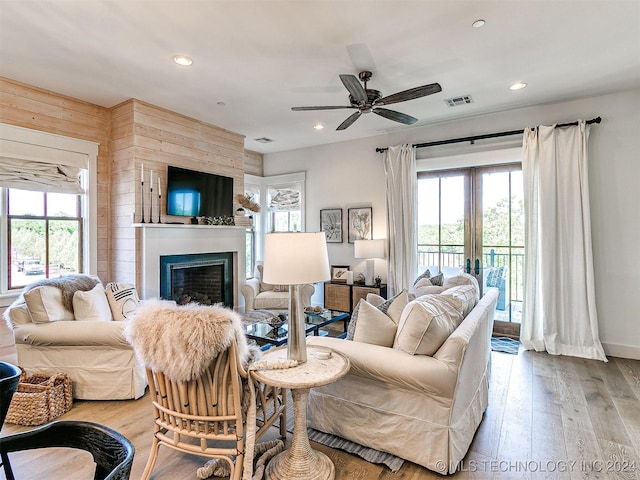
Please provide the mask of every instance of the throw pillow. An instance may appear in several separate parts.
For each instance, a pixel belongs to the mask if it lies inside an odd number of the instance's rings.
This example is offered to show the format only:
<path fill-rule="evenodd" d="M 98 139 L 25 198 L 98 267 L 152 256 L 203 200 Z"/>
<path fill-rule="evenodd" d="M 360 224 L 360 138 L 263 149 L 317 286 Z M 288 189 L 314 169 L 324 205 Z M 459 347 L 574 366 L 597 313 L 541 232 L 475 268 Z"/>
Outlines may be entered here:
<path fill-rule="evenodd" d="M 479 286 L 477 280 L 473 275 L 466 273 L 461 273 L 452 277 L 447 277 L 444 282 L 443 286 L 447 289 L 457 286 L 462 285 L 470 285 L 474 286 L 476 294 L 476 302 L 480 301 L 479 300 Z"/>
<path fill-rule="evenodd" d="M 370 304 L 364 300 L 360 300 L 359 305 L 358 321 L 354 333 L 353 341 L 388 347 L 392 347 L 396 335 L 397 325 L 391 318 L 376 307 Z"/>
<path fill-rule="evenodd" d="M 440 295 L 429 295 L 413 301 L 409 303 L 403 312 L 393 345 L 394 348 L 413 355 L 419 354 L 432 356 L 461 322 L 462 318 L 460 311 L 460 302 L 450 297 L 444 297 Z"/>
<path fill-rule="evenodd" d="M 103 285 L 98 283 L 92 290 L 86 291 L 75 291 L 73 298 L 73 303 L 74 313 L 77 320 L 98 321 L 112 321 L 112 314 Z"/>
<path fill-rule="evenodd" d="M 463 319 L 467 316 L 475 306 L 477 302 L 475 285 L 462 285 L 450 288 L 441 293 L 444 296 L 449 296 L 458 299 L 461 303 L 461 312 Z"/>
<path fill-rule="evenodd" d="M 408 302 L 407 292 L 404 289 L 402 292 L 388 300 L 374 306 L 384 313 L 391 317 L 394 323 L 397 325 L 399 321 L 402 311 Z M 358 322 L 360 301 L 352 311 L 347 333 L 346 340 L 353 340 L 356 327 Z"/>
<path fill-rule="evenodd" d="M 496 268 L 491 268 L 488 274 L 486 283 L 487 287 L 499 287 L 504 274 L 505 266 L 501 266 Z"/>
<path fill-rule="evenodd" d="M 137 308 L 140 302 L 136 289 L 133 285 L 124 283 L 111 282 L 107 284 L 105 291 L 111 311 L 114 320 L 125 320 L 131 317 Z"/>
<path fill-rule="evenodd" d="M 434 276 L 429 277 L 429 280 L 433 286 L 443 286 L 444 278 L 442 271 Z"/>
<path fill-rule="evenodd" d="M 273 285 L 273 291 L 276 292 L 288 292 L 289 290 L 289 286 L 287 285 Z"/>
<path fill-rule="evenodd" d="M 62 292 L 59 288 L 52 286 L 40 286 L 26 292 L 23 295 L 31 316 L 33 323 L 45 323 L 64 320 L 74 320 L 74 316 L 72 312 L 63 307 Z"/>
<path fill-rule="evenodd" d="M 413 285 L 415 286 L 420 280 L 424 279 L 428 279 L 432 276 L 429 269 L 426 270 L 416 278 Z"/>

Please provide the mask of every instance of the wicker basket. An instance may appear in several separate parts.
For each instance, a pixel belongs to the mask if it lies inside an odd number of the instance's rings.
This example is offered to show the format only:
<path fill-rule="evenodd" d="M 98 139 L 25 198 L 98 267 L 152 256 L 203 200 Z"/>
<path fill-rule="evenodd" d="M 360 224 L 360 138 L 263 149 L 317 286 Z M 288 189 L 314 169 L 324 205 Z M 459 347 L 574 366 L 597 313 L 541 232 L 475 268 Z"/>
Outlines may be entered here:
<path fill-rule="evenodd" d="M 37 374 L 27 376 L 23 370 L 17 390 L 14 394 L 5 420 L 8 423 L 30 426 L 40 425 L 48 422 L 70 410 L 72 405 L 72 382 L 66 374 L 58 373 L 53 375 Z"/>

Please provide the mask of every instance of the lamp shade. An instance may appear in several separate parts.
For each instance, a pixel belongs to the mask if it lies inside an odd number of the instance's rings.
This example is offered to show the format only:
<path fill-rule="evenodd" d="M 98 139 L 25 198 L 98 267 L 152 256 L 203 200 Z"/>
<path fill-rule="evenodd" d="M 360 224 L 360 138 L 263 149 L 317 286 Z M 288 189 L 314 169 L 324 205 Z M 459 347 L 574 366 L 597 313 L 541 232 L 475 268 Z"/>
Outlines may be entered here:
<path fill-rule="evenodd" d="M 263 282 L 278 285 L 299 285 L 326 281 L 330 279 L 329 263 L 326 242 L 326 237 L 324 232 L 316 233 L 271 233 L 265 235 L 264 254 Z"/>
<path fill-rule="evenodd" d="M 385 241 L 382 239 L 377 239 L 375 240 L 356 240 L 354 244 L 354 254 L 355 258 L 362 258 L 366 259 L 375 258 L 385 258 Z"/>

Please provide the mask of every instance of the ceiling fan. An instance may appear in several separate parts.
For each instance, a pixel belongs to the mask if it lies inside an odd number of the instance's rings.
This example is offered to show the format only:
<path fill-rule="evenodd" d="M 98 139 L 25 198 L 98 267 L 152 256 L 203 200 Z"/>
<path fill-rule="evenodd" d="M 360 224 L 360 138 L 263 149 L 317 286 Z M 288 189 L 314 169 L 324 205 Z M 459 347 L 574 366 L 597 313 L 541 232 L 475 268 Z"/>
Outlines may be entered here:
<path fill-rule="evenodd" d="M 337 109 L 358 109 L 338 126 L 336 130 L 344 130 L 350 126 L 363 114 L 372 112 L 390 120 L 409 125 L 414 124 L 419 119 L 403 113 L 380 107 L 418 98 L 437 93 L 442 90 L 439 84 L 435 83 L 413 88 L 383 97 L 381 91 L 367 88 L 367 82 L 372 78 L 372 71 L 361 71 L 358 76 L 347 74 L 339 74 L 340 79 L 349 93 L 350 106 L 312 106 L 292 107 L 292 111 L 330 110 Z M 364 87 L 359 83 L 358 78 L 364 83 Z"/>

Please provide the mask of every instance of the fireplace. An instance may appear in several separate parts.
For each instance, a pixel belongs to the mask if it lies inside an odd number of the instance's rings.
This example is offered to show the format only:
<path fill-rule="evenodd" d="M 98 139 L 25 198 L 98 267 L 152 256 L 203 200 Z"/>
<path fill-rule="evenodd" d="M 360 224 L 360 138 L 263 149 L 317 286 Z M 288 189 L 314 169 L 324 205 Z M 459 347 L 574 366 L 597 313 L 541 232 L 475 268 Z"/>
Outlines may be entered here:
<path fill-rule="evenodd" d="M 225 252 L 221 253 L 207 253 L 166 255 L 160 256 L 160 294 L 163 299 L 175 301 L 179 304 L 196 303 L 207 305 L 221 303 L 229 307 L 233 307 L 233 284 L 234 274 L 233 270 L 234 260 L 233 252 Z"/>

